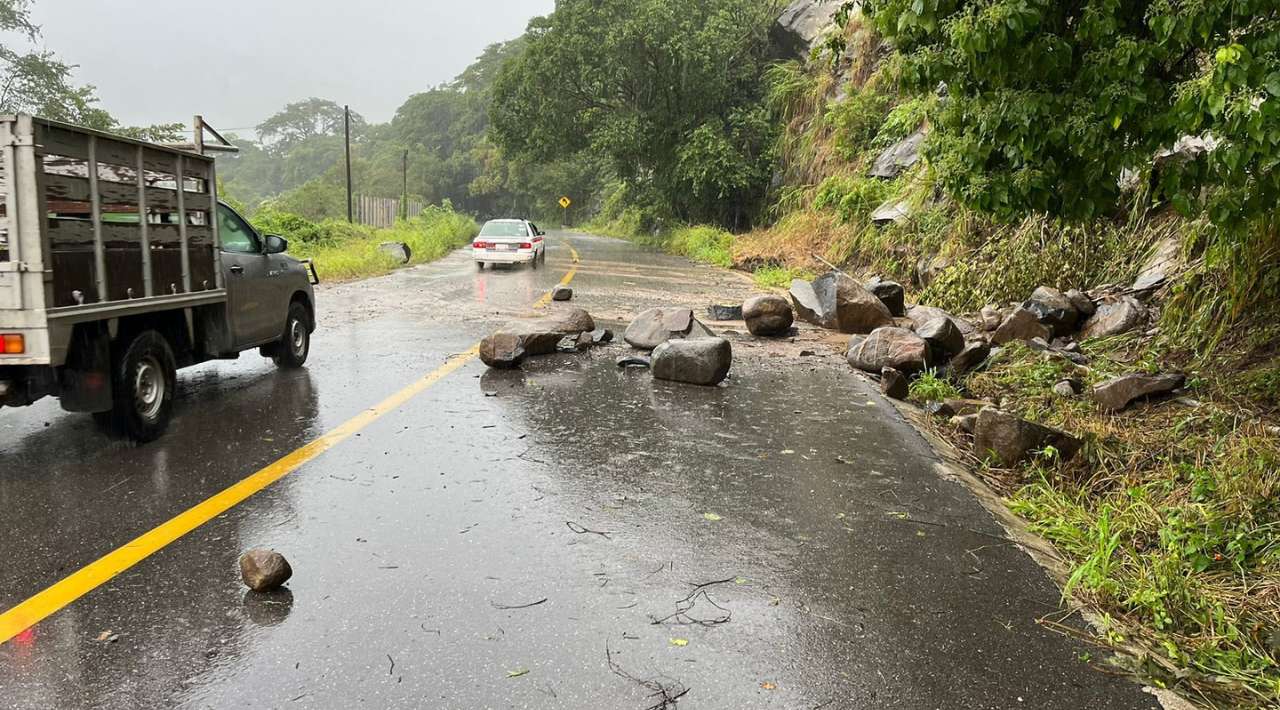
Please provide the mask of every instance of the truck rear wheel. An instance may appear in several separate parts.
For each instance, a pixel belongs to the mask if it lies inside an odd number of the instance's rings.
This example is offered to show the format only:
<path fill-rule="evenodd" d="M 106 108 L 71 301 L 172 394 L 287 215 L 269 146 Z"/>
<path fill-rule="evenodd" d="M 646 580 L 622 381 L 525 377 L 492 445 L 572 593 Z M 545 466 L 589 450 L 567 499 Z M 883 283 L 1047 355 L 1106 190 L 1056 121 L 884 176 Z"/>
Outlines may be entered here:
<path fill-rule="evenodd" d="M 110 413 L 110 425 L 118 432 L 140 443 L 153 441 L 161 436 L 167 428 L 172 416 L 174 393 L 176 389 L 176 367 L 174 355 L 166 339 L 157 332 L 149 330 L 136 335 L 114 360 L 112 369 L 113 387 L 113 408 Z M 99 422 L 106 418 L 98 415 Z"/>
<path fill-rule="evenodd" d="M 274 348 L 272 359 L 278 367 L 285 369 L 294 369 L 302 367 L 309 356 L 310 340 L 310 322 L 307 310 L 304 305 L 296 301 L 290 304 L 284 331 L 280 340 Z"/>

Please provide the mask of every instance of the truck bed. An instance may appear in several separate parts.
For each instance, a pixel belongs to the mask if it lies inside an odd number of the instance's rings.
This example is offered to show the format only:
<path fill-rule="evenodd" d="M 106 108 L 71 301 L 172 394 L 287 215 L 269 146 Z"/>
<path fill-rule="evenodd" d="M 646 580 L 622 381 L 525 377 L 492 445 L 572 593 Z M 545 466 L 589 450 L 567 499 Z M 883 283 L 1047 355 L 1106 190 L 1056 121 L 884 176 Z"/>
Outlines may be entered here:
<path fill-rule="evenodd" d="M 24 333 L 29 344 L 25 358 L 3 358 L 3 364 L 60 364 L 71 322 L 225 300 L 218 251 L 215 174 L 212 157 L 28 116 L 0 116 L 0 331 Z"/>

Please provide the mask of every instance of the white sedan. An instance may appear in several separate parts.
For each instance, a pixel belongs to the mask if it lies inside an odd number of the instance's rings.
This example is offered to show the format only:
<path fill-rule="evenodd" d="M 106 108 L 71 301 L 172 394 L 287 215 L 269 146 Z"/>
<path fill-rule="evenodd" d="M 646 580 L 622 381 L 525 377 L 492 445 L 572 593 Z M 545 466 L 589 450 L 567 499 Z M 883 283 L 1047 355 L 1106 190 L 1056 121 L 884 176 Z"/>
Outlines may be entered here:
<path fill-rule="evenodd" d="M 486 222 L 472 244 L 473 257 L 479 269 L 483 270 L 486 264 L 505 264 L 528 263 L 535 269 L 546 259 L 545 233 L 530 221 L 518 219 L 501 219 Z"/>

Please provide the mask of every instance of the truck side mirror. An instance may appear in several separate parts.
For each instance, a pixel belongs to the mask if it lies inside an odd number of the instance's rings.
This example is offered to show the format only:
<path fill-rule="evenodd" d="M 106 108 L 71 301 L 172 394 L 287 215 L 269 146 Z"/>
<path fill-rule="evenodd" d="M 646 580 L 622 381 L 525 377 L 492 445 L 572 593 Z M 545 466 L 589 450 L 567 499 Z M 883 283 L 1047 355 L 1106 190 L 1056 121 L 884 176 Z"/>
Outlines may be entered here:
<path fill-rule="evenodd" d="M 266 235 L 265 240 L 265 254 L 279 254 L 288 251 L 288 243 L 286 239 L 277 235 Z"/>

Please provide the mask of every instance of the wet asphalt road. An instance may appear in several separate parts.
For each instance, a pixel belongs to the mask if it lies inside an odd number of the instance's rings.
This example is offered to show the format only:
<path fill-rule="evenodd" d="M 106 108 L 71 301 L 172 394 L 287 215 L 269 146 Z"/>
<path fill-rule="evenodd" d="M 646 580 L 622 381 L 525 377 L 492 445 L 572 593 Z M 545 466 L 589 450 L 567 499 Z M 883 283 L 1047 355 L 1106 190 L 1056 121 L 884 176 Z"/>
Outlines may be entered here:
<path fill-rule="evenodd" d="M 729 384 L 712 390 L 659 382 L 612 365 L 626 345 L 532 361 L 523 371 L 498 373 L 473 360 L 398 409 L 262 492 L 168 546 L 0 648 L 0 708 L 153 707 L 648 708 L 677 695 L 680 708 L 1154 708 L 1140 687 L 1081 661 L 1088 648 L 1037 626 L 1036 619 L 1059 611 L 1059 592 L 960 484 L 940 479 L 926 444 L 811 331 L 798 341 L 761 344 L 732 332 L 736 358 Z M 255 355 L 184 371 L 174 427 L 162 441 L 139 449 L 104 436 L 86 416 L 61 413 L 54 401 L 0 413 L 1 610 L 13 605 L 351 418 L 467 350 L 498 321 L 525 313 L 570 268 L 569 241 L 581 256 L 574 303 L 614 326 L 644 306 L 738 300 L 752 289 L 742 278 L 603 238 L 554 237 L 545 268 L 478 272 L 463 254 L 379 279 L 321 290 L 322 319 L 307 369 L 283 374 Z M 296 572 L 286 592 L 265 599 L 244 593 L 235 558 L 253 545 L 273 547 L 287 554 Z"/>

